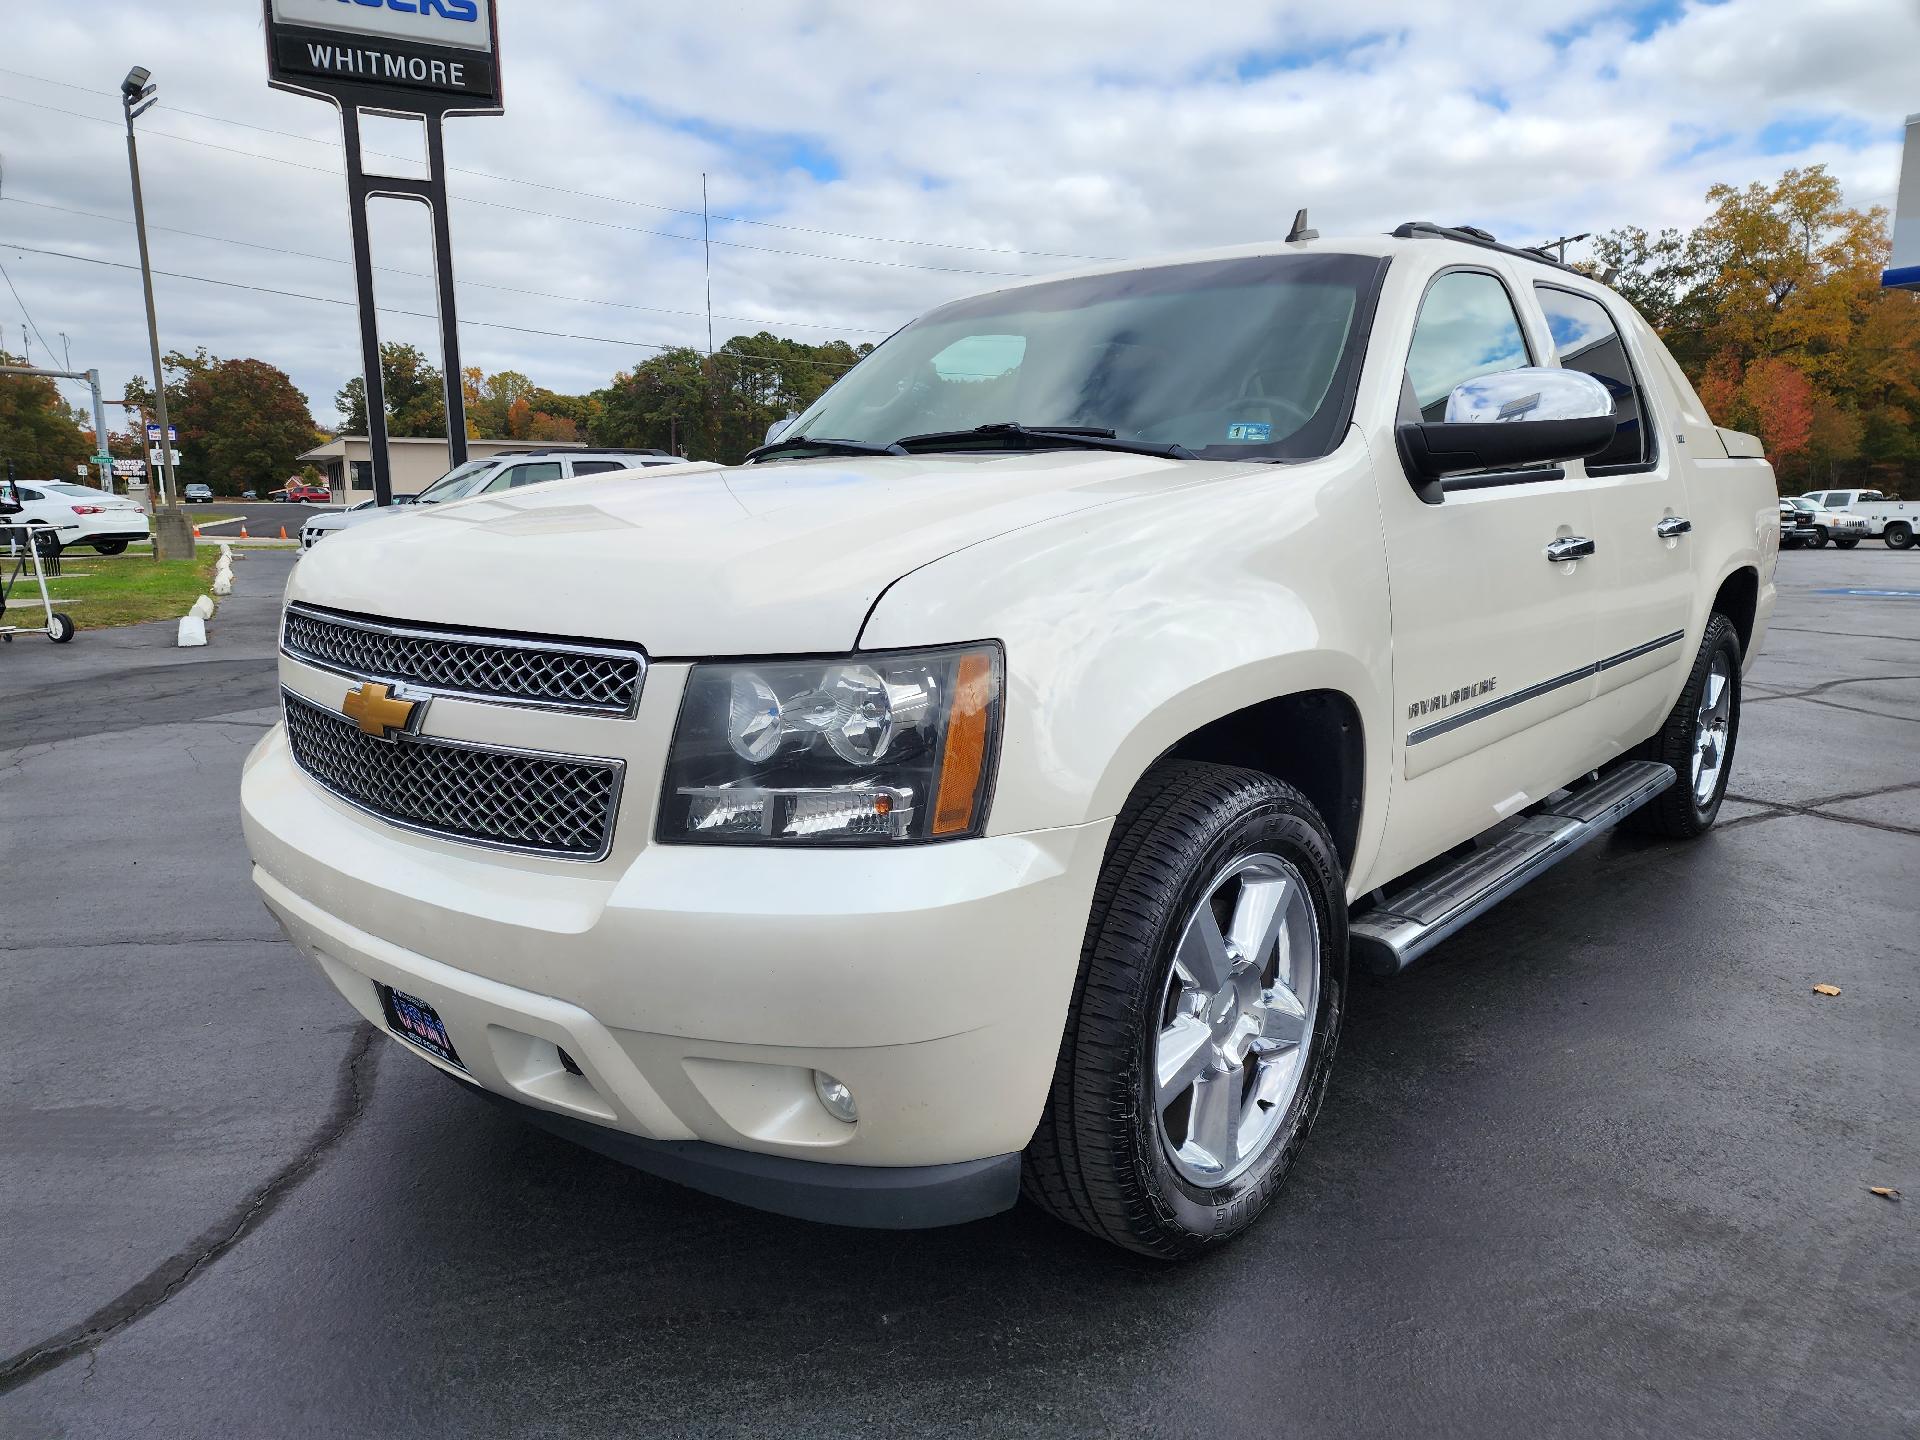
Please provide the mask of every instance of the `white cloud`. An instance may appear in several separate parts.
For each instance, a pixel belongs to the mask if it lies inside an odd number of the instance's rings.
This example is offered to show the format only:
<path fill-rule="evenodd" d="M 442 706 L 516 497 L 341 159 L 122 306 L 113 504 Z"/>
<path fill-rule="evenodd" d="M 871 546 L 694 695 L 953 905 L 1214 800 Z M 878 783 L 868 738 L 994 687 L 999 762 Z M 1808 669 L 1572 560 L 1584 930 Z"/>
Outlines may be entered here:
<path fill-rule="evenodd" d="M 1894 183 L 1897 124 L 1919 104 L 1920 15 L 1908 0 L 1675 0 L 1647 5 L 1464 6 L 1418 0 L 1182 6 L 1106 0 L 1036 6 L 995 0 L 950 12 L 859 4 L 617 7 L 501 0 L 507 114 L 448 123 L 451 164 L 554 188 L 455 175 L 454 229 L 466 363 L 515 368 L 558 390 L 592 389 L 648 350 L 488 328 L 481 321 L 629 341 L 705 344 L 699 174 L 708 171 L 714 211 L 801 229 L 717 223 L 713 308 L 719 338 L 763 325 L 804 338 L 877 338 L 930 304 L 995 283 L 977 271 L 1041 271 L 1073 262 L 1042 255 L 1133 255 L 1278 235 L 1301 203 L 1324 233 L 1382 230 L 1407 217 L 1478 223 L 1522 241 L 1631 223 L 1654 227 L 1697 220 L 1707 184 L 1769 178 L 1790 164 L 1827 162 L 1856 203 L 1888 203 Z M 337 123 L 329 106 L 266 89 L 258 9 L 242 0 L 180 14 L 105 0 L 85 10 L 10 16 L 0 97 L 0 240 L 126 263 L 136 260 L 115 85 L 130 63 L 153 69 L 163 100 L 140 124 L 155 267 L 339 299 L 352 295 Z M 327 421 L 334 390 L 359 367 L 353 310 L 164 277 L 156 283 L 164 346 L 265 358 L 289 370 Z M 0 256 L 43 332 L 117 385 L 147 368 L 137 274 L 0 247 Z M 431 311 L 430 264 L 421 214 L 381 215 L 375 233 L 382 305 Z M 383 334 L 438 349 L 432 320 L 383 316 Z M 312 260 L 180 234 L 183 230 L 338 258 Z M 0 293 L 0 336 L 18 351 L 20 315 Z M 538 299 L 525 289 L 620 304 Z M 102 221 L 18 201 L 117 216 Z M 841 236 L 942 241 L 947 248 Z"/>

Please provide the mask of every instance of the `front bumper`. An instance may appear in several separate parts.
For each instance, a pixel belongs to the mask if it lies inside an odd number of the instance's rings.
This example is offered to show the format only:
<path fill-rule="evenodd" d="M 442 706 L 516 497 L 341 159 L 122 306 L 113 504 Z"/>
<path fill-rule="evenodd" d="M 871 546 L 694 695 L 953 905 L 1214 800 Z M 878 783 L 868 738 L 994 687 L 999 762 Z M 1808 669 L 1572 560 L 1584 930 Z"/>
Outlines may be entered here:
<path fill-rule="evenodd" d="M 1012 1204 L 1021 1151 L 1035 1127 L 1050 1084 L 1093 889 L 1111 822 L 934 845 L 832 851 L 648 845 L 593 866 L 481 850 L 396 830 L 331 798 L 297 769 L 277 726 L 249 757 L 241 797 L 256 886 L 292 941 L 371 1024 L 385 1026 L 375 982 L 421 997 L 437 1009 L 475 1086 L 538 1111 L 538 1122 L 669 1178 L 779 1212 L 859 1224 L 942 1224 Z M 812 1090 L 815 1069 L 846 1082 L 860 1107 L 854 1125 L 832 1118 Z M 621 830 L 650 832 L 652 815 L 628 809 Z M 427 1063 L 459 1073 L 409 1045 Z"/>

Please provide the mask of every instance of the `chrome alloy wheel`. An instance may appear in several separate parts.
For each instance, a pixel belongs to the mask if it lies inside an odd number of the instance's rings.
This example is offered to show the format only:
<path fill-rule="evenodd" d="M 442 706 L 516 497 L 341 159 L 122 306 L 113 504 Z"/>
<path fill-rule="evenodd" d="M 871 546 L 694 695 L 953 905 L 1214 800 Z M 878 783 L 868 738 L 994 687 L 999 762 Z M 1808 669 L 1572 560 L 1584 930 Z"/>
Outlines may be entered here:
<path fill-rule="evenodd" d="M 1732 695 L 1731 671 L 1726 653 L 1718 651 L 1701 691 L 1692 760 L 1692 786 L 1695 804 L 1704 808 L 1712 803 L 1727 756 Z"/>
<path fill-rule="evenodd" d="M 1274 854 L 1257 852 L 1224 867 L 1185 925 L 1163 993 L 1158 1036 L 1154 1046 L 1153 1106 L 1163 1147 L 1175 1171 L 1195 1185 L 1211 1188 L 1235 1177 L 1258 1159 L 1285 1119 L 1305 1073 L 1317 1005 L 1320 973 L 1320 933 L 1311 896 L 1296 866 Z"/>

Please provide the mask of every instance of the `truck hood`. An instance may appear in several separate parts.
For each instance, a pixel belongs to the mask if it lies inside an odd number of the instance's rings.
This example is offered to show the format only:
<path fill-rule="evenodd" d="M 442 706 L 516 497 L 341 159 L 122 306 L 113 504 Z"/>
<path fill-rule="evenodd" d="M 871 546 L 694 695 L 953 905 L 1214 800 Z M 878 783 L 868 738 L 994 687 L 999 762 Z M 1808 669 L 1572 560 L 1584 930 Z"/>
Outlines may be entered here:
<path fill-rule="evenodd" d="M 1241 474 L 1248 466 L 1085 451 L 793 460 L 753 466 L 688 465 L 584 477 L 393 515 L 382 524 L 354 526 L 304 553 L 289 583 L 287 598 L 377 616 L 475 628 L 633 641 L 657 658 L 851 650 L 874 601 L 898 577 L 980 540 L 1089 508 Z"/>

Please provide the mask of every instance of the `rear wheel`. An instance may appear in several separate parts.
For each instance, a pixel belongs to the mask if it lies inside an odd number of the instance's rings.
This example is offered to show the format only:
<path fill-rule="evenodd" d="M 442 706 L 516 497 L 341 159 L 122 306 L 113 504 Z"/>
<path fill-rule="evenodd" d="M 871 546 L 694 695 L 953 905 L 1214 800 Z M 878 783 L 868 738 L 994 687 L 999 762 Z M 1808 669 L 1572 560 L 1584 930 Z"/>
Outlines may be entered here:
<path fill-rule="evenodd" d="M 1321 817 L 1297 790 L 1257 771 L 1177 761 L 1151 771 L 1120 816 L 1101 872 L 1051 1094 L 1026 1156 L 1024 1183 L 1028 1196 L 1070 1224 L 1139 1253 L 1176 1259 L 1221 1243 L 1245 1229 L 1272 1199 L 1297 1155 L 1323 1097 L 1344 1009 L 1347 955 L 1345 894 L 1339 859 Z"/>
<path fill-rule="evenodd" d="M 1890 549 L 1903 550 L 1908 548 L 1914 544 L 1914 533 L 1911 527 L 1903 522 L 1892 522 L 1887 525 L 1883 537 L 1885 545 Z"/>
<path fill-rule="evenodd" d="M 1641 756 L 1671 765 L 1677 775 L 1673 785 L 1628 817 L 1627 825 L 1638 831 L 1673 838 L 1694 838 L 1713 825 L 1726 791 L 1739 727 L 1741 647 L 1737 631 L 1724 615 L 1712 614 L 1687 682 L 1661 731 L 1642 746 Z"/>
<path fill-rule="evenodd" d="M 117 555 L 125 551 L 128 547 L 129 541 L 122 539 L 115 540 L 105 540 L 90 542 L 97 553 L 107 556 Z"/>

